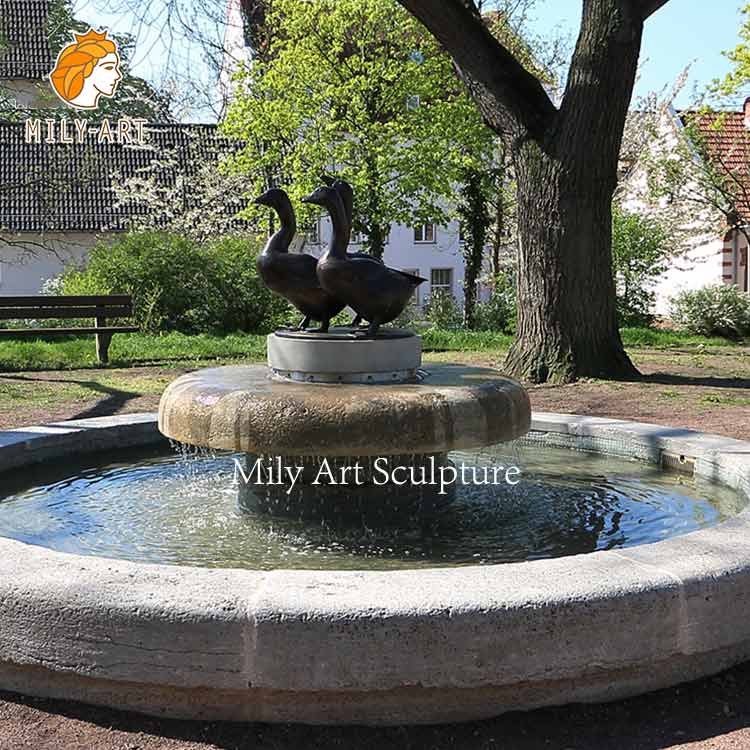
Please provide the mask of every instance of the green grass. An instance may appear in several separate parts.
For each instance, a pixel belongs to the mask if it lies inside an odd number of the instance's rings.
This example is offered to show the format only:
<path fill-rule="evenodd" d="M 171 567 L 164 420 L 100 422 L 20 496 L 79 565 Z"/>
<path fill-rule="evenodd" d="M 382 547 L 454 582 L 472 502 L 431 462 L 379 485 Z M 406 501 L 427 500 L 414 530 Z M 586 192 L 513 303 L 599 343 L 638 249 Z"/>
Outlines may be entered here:
<path fill-rule="evenodd" d="M 499 350 L 508 349 L 513 339 L 512 335 L 489 331 L 452 331 L 432 329 L 428 329 L 420 333 L 423 340 L 423 350 L 427 352 L 454 351 L 478 351 Z"/>
<path fill-rule="evenodd" d="M 261 361 L 265 359 L 265 335 L 237 334 L 218 336 L 205 334 L 193 335 L 170 333 L 161 335 L 131 334 L 114 335 L 110 349 L 110 364 L 116 368 L 139 364 L 155 364 L 164 365 L 233 360 Z M 79 369 L 97 367 L 93 335 L 42 340 L 21 339 L 0 341 L 0 371 L 6 372 Z M 502 352 L 508 349 L 512 340 L 511 335 L 489 331 L 455 331 L 428 329 L 421 332 L 424 352 Z M 737 347 L 737 343 L 719 338 L 708 338 L 678 332 L 636 328 L 624 328 L 621 332 L 625 346 L 633 348 L 692 349 L 699 353 L 711 348 L 726 348 Z"/>
<path fill-rule="evenodd" d="M 625 346 L 632 348 L 655 348 L 659 349 L 682 348 L 702 350 L 712 348 L 729 348 L 743 346 L 744 343 L 716 337 L 707 337 L 676 331 L 670 331 L 645 328 L 622 328 L 621 335 Z M 429 329 L 422 332 L 424 351 L 476 351 L 503 350 L 508 349 L 513 339 L 512 335 L 489 331 L 452 331 Z"/>
<path fill-rule="evenodd" d="M 682 398 L 682 394 L 675 390 L 671 389 L 669 390 L 665 390 L 660 393 L 661 397 L 669 399 L 677 399 Z"/>
<path fill-rule="evenodd" d="M 702 348 L 725 347 L 734 347 L 744 345 L 741 343 L 718 337 L 708 337 L 677 331 L 660 330 L 648 328 L 623 328 L 620 333 L 625 347 L 674 348 L 686 348 L 697 347 Z"/>
<path fill-rule="evenodd" d="M 713 406 L 719 405 L 734 406 L 750 406 L 750 398 L 723 394 L 719 393 L 710 393 L 703 395 L 700 399 L 701 403 L 707 404 Z"/>
<path fill-rule="evenodd" d="M 131 334 L 118 334 L 113 337 L 109 352 L 111 366 L 124 366 L 139 364 L 235 359 L 261 360 L 265 359 L 265 336 L 259 335 L 234 334 L 225 336 L 214 336 L 203 334 L 189 336 L 178 332 L 161 335 Z M 48 340 L 3 340 L 0 344 L 0 371 L 62 370 L 87 368 L 99 366 L 96 359 L 94 336 L 57 338 Z"/>

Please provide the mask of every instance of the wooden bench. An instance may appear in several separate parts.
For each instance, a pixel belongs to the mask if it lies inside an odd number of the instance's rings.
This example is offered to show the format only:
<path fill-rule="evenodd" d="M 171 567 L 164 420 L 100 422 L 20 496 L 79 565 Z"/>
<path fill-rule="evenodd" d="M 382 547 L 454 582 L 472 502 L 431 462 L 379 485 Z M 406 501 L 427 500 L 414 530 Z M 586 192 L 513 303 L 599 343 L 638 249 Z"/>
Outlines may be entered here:
<path fill-rule="evenodd" d="M 47 319 L 68 319 L 93 318 L 95 322 L 94 326 L 84 327 L 25 328 L 0 328 L 0 338 L 52 336 L 67 334 L 96 334 L 96 351 L 99 362 L 107 364 L 109 344 L 114 333 L 138 332 L 138 326 L 117 326 L 107 325 L 107 318 L 131 318 L 133 314 L 132 298 L 128 295 L 74 296 L 0 296 L 0 320 Z"/>

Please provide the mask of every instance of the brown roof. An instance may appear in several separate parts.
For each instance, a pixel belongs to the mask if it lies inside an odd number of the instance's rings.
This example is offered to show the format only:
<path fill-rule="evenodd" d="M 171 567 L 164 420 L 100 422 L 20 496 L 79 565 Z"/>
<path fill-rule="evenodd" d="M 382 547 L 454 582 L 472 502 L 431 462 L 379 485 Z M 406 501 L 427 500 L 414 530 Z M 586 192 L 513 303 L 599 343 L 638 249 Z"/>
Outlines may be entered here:
<path fill-rule="evenodd" d="M 697 133 L 699 149 L 705 153 L 712 162 L 721 186 L 721 191 L 727 198 L 742 221 L 750 223 L 750 131 L 745 125 L 745 112 L 723 112 L 684 112 L 680 114 L 681 121 Z"/>

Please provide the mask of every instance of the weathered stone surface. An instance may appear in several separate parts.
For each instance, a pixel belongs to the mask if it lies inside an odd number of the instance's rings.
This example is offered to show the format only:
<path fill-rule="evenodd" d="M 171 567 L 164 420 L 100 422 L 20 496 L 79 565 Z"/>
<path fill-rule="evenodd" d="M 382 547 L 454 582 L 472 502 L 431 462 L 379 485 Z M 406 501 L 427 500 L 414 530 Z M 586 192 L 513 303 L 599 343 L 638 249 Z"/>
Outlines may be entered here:
<path fill-rule="evenodd" d="M 485 368 L 436 366 L 422 383 L 394 385 L 304 384 L 274 379 L 263 366 L 235 366 L 203 370 L 177 378 L 165 391 L 159 409 L 159 430 L 170 438 L 188 444 L 249 453 L 276 455 L 372 456 L 411 453 L 433 453 L 484 446 L 512 440 L 526 433 L 530 423 L 530 402 L 522 386 Z"/>
<path fill-rule="evenodd" d="M 577 701 L 607 701 L 713 673 L 750 657 L 750 511 L 715 527 L 651 545 L 551 560 L 505 565 L 391 572 L 247 571 L 149 565 L 64 554 L 0 539 L 0 687 L 30 694 L 70 698 L 157 714 L 191 718 L 385 724 L 482 718 L 515 709 Z M 696 471 L 746 489 L 750 470 L 750 444 L 714 436 L 618 421 L 536 414 L 532 438 L 543 444 L 573 439 L 596 451 L 613 446 L 658 459 L 660 451 L 679 452 L 694 460 Z M 72 439 L 84 450 L 97 449 L 98 419 L 0 435 L 0 471 L 59 451 L 68 451 Z M 138 429 L 101 422 L 133 439 L 154 440 L 155 417 L 132 417 Z"/>

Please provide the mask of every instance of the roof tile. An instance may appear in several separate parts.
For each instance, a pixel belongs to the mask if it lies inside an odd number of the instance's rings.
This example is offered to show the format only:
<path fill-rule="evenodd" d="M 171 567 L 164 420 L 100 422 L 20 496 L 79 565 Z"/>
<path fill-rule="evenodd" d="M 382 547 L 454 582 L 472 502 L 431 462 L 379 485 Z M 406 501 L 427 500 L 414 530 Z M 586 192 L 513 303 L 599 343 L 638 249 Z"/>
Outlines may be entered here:
<path fill-rule="evenodd" d="M 41 79 L 50 72 L 54 61 L 46 31 L 46 27 L 49 8 L 49 0 L 0 0 L 0 79 Z"/>
<path fill-rule="evenodd" d="M 22 232 L 69 231 L 112 231 L 129 229 L 135 217 L 146 212 L 146 207 L 136 203 L 117 207 L 113 184 L 136 176 L 153 175 L 155 166 L 168 154 L 173 154 L 174 167 L 158 171 L 158 183 L 166 186 L 174 183 L 178 176 L 188 177 L 209 160 L 216 161 L 237 145 L 219 134 L 215 125 L 152 124 L 145 127 L 147 144 L 143 146 L 97 143 L 95 130 L 91 130 L 84 144 L 26 143 L 24 123 L 0 122 L 0 229 Z M 197 204 L 186 179 L 182 199 L 187 210 Z M 227 215 L 233 215 L 244 205 L 239 195 L 226 202 Z"/>
<path fill-rule="evenodd" d="M 744 112 L 714 112 L 706 113 L 684 112 L 680 115 L 683 123 L 695 126 L 716 169 L 719 177 L 722 181 L 725 192 L 733 197 L 734 207 L 743 221 L 750 222 L 750 131 L 745 125 Z"/>

